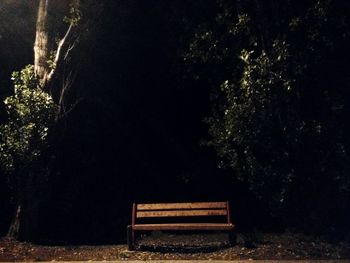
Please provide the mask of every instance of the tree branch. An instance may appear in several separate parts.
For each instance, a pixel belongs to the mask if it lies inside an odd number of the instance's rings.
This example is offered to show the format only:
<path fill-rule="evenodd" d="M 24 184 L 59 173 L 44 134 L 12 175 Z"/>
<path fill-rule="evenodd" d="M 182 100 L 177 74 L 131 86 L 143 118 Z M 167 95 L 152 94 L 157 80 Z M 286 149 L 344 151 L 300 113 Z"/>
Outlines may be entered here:
<path fill-rule="evenodd" d="M 59 41 L 58 46 L 56 52 L 55 58 L 53 62 L 53 66 L 50 72 L 47 77 L 47 81 L 51 81 L 50 80 L 54 74 L 56 69 L 56 67 L 59 61 L 61 56 L 61 52 L 67 39 L 71 32 L 74 24 L 70 23 L 69 27 L 66 32 L 63 38 Z"/>

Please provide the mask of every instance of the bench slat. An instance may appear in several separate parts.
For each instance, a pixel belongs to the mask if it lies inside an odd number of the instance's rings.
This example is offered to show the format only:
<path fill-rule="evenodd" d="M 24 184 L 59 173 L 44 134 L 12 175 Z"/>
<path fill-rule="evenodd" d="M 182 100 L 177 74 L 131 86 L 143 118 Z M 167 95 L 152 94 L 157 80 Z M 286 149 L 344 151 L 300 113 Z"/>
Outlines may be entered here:
<path fill-rule="evenodd" d="M 138 204 L 137 206 L 137 210 L 155 210 L 176 209 L 204 209 L 227 208 L 227 203 L 225 202 L 194 202 L 190 203 L 165 203 L 145 204 Z"/>
<path fill-rule="evenodd" d="M 184 224 L 138 224 L 133 226 L 134 231 L 135 230 L 145 230 L 143 231 L 150 230 L 160 230 L 158 231 L 165 230 L 231 230 L 234 228 L 234 224 L 215 223 L 188 223 Z"/>
<path fill-rule="evenodd" d="M 178 217 L 199 216 L 222 216 L 227 215 L 227 210 L 225 209 L 216 209 L 214 210 L 178 210 L 158 211 L 137 211 L 136 216 L 137 218 L 156 217 Z"/>

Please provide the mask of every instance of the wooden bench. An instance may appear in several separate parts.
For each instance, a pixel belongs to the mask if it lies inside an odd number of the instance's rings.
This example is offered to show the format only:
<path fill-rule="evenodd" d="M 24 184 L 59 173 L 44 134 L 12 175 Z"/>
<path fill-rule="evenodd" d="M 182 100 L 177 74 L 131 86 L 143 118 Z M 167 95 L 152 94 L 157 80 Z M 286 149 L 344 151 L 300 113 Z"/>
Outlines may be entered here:
<path fill-rule="evenodd" d="M 231 245 L 235 243 L 234 225 L 231 223 L 229 202 L 195 202 L 191 203 L 165 203 L 143 204 L 133 204 L 132 215 L 132 224 L 127 226 L 127 234 L 128 250 L 134 250 L 135 238 L 135 231 L 162 231 L 179 230 L 183 231 L 190 230 L 201 230 L 205 231 L 209 230 L 218 231 L 229 231 L 229 236 Z M 192 217 L 193 219 L 201 217 L 201 223 L 187 223 L 169 222 L 170 219 L 176 217 L 179 219 Z M 147 219 L 149 223 L 138 223 L 143 219 Z M 222 219 L 223 222 L 218 222 L 213 218 Z M 159 223 L 162 219 L 169 218 L 163 223 Z M 155 218 L 158 218 L 156 223 L 154 223 Z M 203 224 L 203 219 L 205 220 Z"/>

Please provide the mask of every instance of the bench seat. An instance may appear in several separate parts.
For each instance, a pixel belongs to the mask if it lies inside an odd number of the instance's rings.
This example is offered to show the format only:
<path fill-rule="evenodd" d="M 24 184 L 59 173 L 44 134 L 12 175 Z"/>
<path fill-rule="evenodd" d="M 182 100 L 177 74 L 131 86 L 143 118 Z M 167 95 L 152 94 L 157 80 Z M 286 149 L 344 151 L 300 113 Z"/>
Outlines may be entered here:
<path fill-rule="evenodd" d="M 142 204 L 133 204 L 131 225 L 127 225 L 127 232 L 128 250 L 134 250 L 135 238 L 135 233 L 138 231 L 170 231 L 174 230 L 187 231 L 196 230 L 209 231 L 225 231 L 229 232 L 230 243 L 234 245 L 235 239 L 234 224 L 231 223 L 229 202 L 202 202 L 180 203 L 164 203 Z M 187 222 L 180 221 L 188 218 Z M 162 224 L 161 221 L 167 221 Z M 201 218 L 201 220 L 197 220 L 197 218 Z"/>
<path fill-rule="evenodd" d="M 231 223 L 171 223 L 167 224 L 137 224 L 132 226 L 133 230 L 137 230 L 141 231 L 143 230 L 147 231 L 154 230 L 158 231 L 167 230 L 232 230 L 235 226 Z"/>

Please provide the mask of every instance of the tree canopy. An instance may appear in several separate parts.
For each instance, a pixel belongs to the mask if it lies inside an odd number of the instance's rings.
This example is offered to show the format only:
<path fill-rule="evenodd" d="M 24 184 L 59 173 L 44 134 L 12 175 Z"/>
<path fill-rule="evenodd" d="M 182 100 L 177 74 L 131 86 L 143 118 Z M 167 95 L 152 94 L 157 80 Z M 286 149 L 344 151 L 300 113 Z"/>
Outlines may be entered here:
<path fill-rule="evenodd" d="M 198 78 L 202 78 L 213 87 L 213 114 L 206 119 L 209 129 L 208 145 L 213 146 L 218 156 L 218 166 L 232 170 L 234 176 L 247 183 L 254 194 L 269 204 L 272 213 L 284 217 L 288 224 L 304 217 L 306 226 L 316 217 L 322 221 L 317 227 L 322 228 L 330 217 L 324 218 L 325 214 L 332 214 L 334 204 L 340 199 L 349 201 L 349 157 L 348 152 L 349 142 L 347 134 L 348 129 L 346 112 L 349 106 L 347 65 L 348 57 L 349 34 L 348 15 L 349 5 L 339 1 L 309 1 L 301 6 L 296 0 L 285 3 L 250 1 L 246 3 L 238 2 L 219 1 L 220 10 L 210 22 L 201 25 L 195 35 L 184 58 L 188 62 L 189 68 Z"/>

